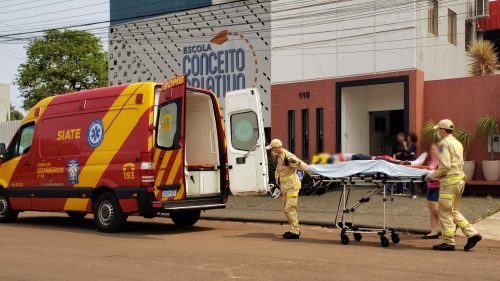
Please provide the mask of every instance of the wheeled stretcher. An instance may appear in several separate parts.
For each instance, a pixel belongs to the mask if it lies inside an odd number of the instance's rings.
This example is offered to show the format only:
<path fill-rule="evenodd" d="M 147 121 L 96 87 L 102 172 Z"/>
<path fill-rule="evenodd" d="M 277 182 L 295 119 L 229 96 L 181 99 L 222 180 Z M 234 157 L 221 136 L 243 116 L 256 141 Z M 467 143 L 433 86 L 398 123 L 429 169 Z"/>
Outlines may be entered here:
<path fill-rule="evenodd" d="M 360 161 L 341 162 L 340 164 L 314 165 L 310 166 L 313 173 L 312 177 L 315 186 L 327 183 L 338 183 L 342 189 L 334 224 L 341 232 L 340 236 L 342 244 L 349 244 L 349 233 L 353 233 L 354 239 L 359 242 L 362 238 L 362 234 L 379 234 L 382 247 L 389 247 L 389 240 L 386 235 L 390 233 L 392 242 L 396 244 L 400 241 L 399 237 L 394 228 L 387 223 L 387 200 L 394 201 L 393 188 L 390 188 L 388 192 L 385 185 L 392 185 L 398 183 L 415 183 L 425 181 L 425 177 L 429 172 L 428 170 L 408 167 L 377 160 Z M 349 214 L 354 215 L 356 209 L 365 203 L 369 202 L 371 198 L 379 192 L 382 192 L 383 224 L 381 228 L 358 227 L 347 220 Z M 364 195 L 353 203 L 349 204 L 353 192 L 356 188 L 363 186 L 373 187 Z"/>

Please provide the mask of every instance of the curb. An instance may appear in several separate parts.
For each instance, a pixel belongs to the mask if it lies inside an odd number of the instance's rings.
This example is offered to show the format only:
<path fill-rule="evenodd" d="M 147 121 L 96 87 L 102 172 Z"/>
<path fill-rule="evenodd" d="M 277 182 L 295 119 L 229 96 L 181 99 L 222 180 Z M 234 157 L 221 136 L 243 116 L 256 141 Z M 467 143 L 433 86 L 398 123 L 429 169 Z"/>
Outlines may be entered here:
<path fill-rule="evenodd" d="M 218 216 L 205 216 L 201 215 L 200 219 L 205 220 L 222 221 L 226 221 L 247 223 L 249 222 L 254 223 L 287 224 L 288 222 L 284 220 L 278 219 L 271 219 L 249 218 L 230 217 Z M 400 233 L 425 234 L 429 233 L 429 229 L 420 228 L 396 227 L 395 230 Z M 305 225 L 325 227 L 329 227 L 333 228 L 336 226 L 332 223 L 334 222 L 324 221 L 301 220 L 299 224 Z M 376 225 L 370 225 L 360 224 L 356 227 L 371 228 L 382 228 L 382 226 Z"/>

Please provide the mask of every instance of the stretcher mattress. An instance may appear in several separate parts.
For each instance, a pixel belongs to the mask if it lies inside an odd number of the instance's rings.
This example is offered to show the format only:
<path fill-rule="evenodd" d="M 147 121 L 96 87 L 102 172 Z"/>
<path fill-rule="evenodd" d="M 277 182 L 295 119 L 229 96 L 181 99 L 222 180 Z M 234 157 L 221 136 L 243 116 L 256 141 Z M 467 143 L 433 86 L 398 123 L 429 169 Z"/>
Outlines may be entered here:
<path fill-rule="evenodd" d="M 349 161 L 336 164 L 322 164 L 310 165 L 310 168 L 313 172 L 315 174 L 330 178 L 344 178 L 356 175 L 367 175 L 381 173 L 389 177 L 397 178 L 400 177 L 425 177 L 429 172 L 428 170 L 410 167 L 391 163 L 381 160 L 357 160 L 355 161 Z"/>

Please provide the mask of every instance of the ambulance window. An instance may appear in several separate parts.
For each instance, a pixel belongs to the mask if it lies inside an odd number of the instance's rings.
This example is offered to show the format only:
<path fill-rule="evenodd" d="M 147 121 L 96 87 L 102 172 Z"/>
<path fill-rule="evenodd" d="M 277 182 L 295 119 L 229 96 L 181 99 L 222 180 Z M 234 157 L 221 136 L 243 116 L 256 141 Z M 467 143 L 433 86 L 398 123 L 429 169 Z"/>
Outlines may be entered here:
<path fill-rule="evenodd" d="M 232 146 L 236 149 L 245 151 L 249 151 L 253 149 L 259 137 L 258 123 L 258 119 L 256 113 L 252 112 L 246 112 L 242 113 L 238 113 L 231 115 L 231 140 Z"/>
<path fill-rule="evenodd" d="M 13 141 L 9 147 L 7 154 L 8 159 L 14 158 L 25 154 L 30 151 L 33 139 L 35 125 L 31 124 L 22 128 L 18 133 Z"/>
<path fill-rule="evenodd" d="M 159 147 L 167 149 L 176 149 L 178 145 L 180 126 L 180 116 L 181 102 L 182 101 L 179 100 L 168 103 L 161 106 L 158 117 L 157 136 L 156 144 Z"/>

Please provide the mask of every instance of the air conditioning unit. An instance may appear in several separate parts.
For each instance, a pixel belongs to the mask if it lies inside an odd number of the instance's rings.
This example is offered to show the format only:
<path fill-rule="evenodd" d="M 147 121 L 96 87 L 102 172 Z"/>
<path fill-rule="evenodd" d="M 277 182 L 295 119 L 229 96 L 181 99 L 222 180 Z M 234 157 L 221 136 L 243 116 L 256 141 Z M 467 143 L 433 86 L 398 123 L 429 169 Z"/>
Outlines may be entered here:
<path fill-rule="evenodd" d="M 468 20 L 475 20 L 489 17 L 489 0 L 469 0 L 468 5 Z"/>

